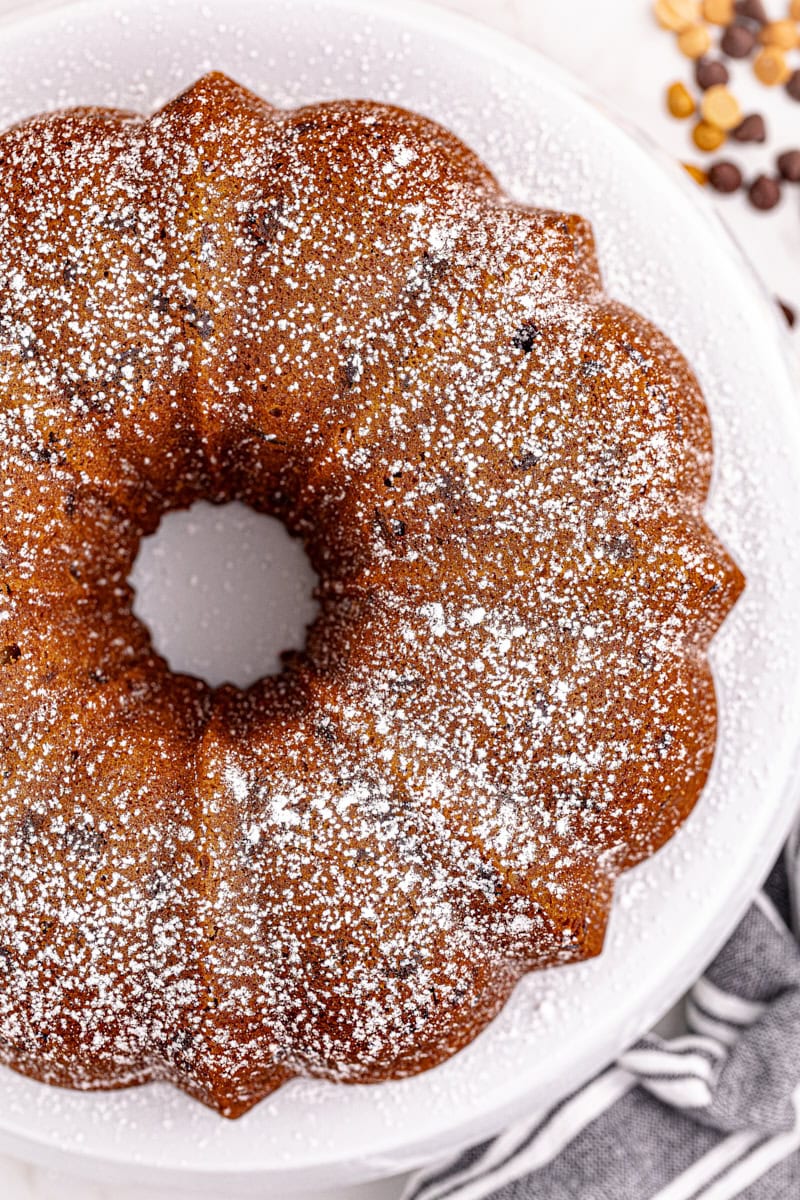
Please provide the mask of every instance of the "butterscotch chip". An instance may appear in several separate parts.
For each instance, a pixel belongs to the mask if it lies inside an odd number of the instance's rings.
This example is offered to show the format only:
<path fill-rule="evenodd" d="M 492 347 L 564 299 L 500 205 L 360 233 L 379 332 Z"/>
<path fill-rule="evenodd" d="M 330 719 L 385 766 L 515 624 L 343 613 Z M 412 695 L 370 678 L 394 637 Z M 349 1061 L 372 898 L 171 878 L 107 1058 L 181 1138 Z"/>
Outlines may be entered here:
<path fill-rule="evenodd" d="M 692 135 L 695 145 L 704 152 L 711 152 L 716 150 L 725 142 L 725 133 L 717 127 L 702 120 L 693 128 Z"/>
<path fill-rule="evenodd" d="M 697 184 L 701 186 L 706 186 L 708 182 L 708 176 L 704 170 L 694 164 L 684 162 L 682 165 L 684 169 Z"/>
<path fill-rule="evenodd" d="M 765 45 L 778 47 L 784 50 L 792 50 L 798 45 L 798 31 L 796 22 L 789 19 L 770 22 L 764 26 L 759 35 L 759 40 Z"/>
<path fill-rule="evenodd" d="M 766 86 L 774 86 L 786 83 L 791 76 L 792 72 L 784 51 L 776 46 L 766 46 L 757 54 L 753 64 L 753 68 L 757 78 Z"/>
<path fill-rule="evenodd" d="M 744 117 L 738 101 L 731 91 L 724 85 L 711 86 L 704 94 L 701 103 L 701 113 L 703 121 L 725 132 L 731 131 L 739 125 Z"/>
<path fill-rule="evenodd" d="M 667 104 L 670 114 L 678 119 L 686 119 L 696 111 L 696 102 L 683 83 L 675 82 L 667 90 Z"/>
<path fill-rule="evenodd" d="M 707 53 L 711 45 L 711 38 L 707 25 L 699 24 L 688 27 L 678 35 L 677 42 L 679 50 L 687 57 L 691 59 L 698 59 Z"/>
<path fill-rule="evenodd" d="M 704 0 L 702 11 L 703 18 L 709 23 L 721 26 L 726 26 L 731 23 L 734 17 L 734 5 L 733 0 Z"/>
<path fill-rule="evenodd" d="M 800 0 L 791 0 L 789 8 L 789 14 L 791 18 L 797 21 L 800 21 Z"/>
<path fill-rule="evenodd" d="M 700 5 L 699 0 L 655 0 L 653 11 L 658 22 L 663 28 L 679 33 L 698 22 L 700 18 Z"/>

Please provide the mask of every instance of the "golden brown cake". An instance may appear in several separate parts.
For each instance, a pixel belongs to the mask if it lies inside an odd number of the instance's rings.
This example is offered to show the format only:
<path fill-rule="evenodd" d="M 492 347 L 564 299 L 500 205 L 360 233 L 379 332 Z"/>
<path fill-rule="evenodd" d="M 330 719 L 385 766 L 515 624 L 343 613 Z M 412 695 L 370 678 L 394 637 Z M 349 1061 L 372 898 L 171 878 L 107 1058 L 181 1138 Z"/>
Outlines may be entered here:
<path fill-rule="evenodd" d="M 645 320 L 604 294 L 588 224 L 579 217 L 513 205 L 480 161 L 453 136 L 423 117 L 373 102 L 337 102 L 280 112 L 217 73 L 204 78 L 150 119 L 96 108 L 42 115 L 0 138 L 0 729 L 3 779 L 0 824 L 0 1058 L 35 1078 L 86 1090 L 166 1079 L 232 1117 L 296 1074 L 346 1081 L 389 1080 L 434 1066 L 476 1036 L 524 972 L 599 953 L 616 876 L 663 845 L 694 806 L 714 752 L 717 710 L 705 648 L 742 588 L 742 576 L 701 519 L 712 462 L 709 419 L 695 377 L 675 347 Z M 200 499 L 239 500 L 280 518 L 303 541 L 319 577 L 320 616 L 282 674 L 242 691 L 172 674 L 132 612 L 128 575 L 139 543 L 165 512 Z"/>

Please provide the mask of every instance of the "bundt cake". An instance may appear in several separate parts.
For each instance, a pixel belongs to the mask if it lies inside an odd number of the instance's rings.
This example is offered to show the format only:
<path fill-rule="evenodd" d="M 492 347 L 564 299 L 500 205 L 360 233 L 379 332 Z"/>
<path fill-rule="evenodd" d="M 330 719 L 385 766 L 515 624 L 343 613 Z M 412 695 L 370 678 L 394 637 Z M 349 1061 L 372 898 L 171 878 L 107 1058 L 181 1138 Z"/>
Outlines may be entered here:
<path fill-rule="evenodd" d="M 581 217 L 512 204 L 484 165 L 454 136 L 425 118 L 381 103 L 341 101 L 281 112 L 219 74 L 208 75 L 151 118 L 90 107 L 37 116 L 0 137 L 0 731 L 3 767 L 0 824 L 0 1060 L 39 1080 L 89 1090 L 165 1080 L 233 1117 L 296 1074 L 369 1083 L 429 1069 L 470 1041 L 500 1008 L 521 973 L 599 953 L 616 877 L 667 841 L 698 799 L 714 753 L 717 709 L 705 648 L 742 588 L 742 576 L 701 518 L 712 462 L 710 425 L 698 383 L 676 348 L 644 319 L 604 294 L 589 226 Z M 243 691 L 172 673 L 133 612 L 128 576 L 140 542 L 168 511 L 199 500 L 241 501 L 278 518 L 303 542 L 319 578 L 319 616 L 281 673 Z"/>

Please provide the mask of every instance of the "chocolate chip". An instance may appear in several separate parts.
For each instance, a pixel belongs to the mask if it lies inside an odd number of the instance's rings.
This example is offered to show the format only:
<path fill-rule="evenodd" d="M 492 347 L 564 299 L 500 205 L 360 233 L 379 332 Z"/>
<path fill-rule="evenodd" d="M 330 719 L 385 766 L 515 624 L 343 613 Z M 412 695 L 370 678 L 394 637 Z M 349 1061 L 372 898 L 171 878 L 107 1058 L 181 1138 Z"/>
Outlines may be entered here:
<path fill-rule="evenodd" d="M 533 348 L 534 343 L 540 334 L 540 330 L 536 326 L 532 320 L 525 320 L 514 334 L 511 340 L 514 347 L 526 353 L 530 353 Z"/>
<path fill-rule="evenodd" d="M 730 78 L 728 69 L 722 61 L 702 58 L 697 61 L 695 69 L 695 77 L 697 85 L 703 90 L 716 85 L 724 85 L 728 83 Z"/>
<path fill-rule="evenodd" d="M 5 664 L 18 660 L 21 655 L 21 651 L 19 645 L 15 643 L 5 646 L 0 654 L 0 661 Z"/>
<path fill-rule="evenodd" d="M 626 534 L 619 534 L 612 536 L 608 544 L 608 553 L 610 558 L 616 562 L 629 562 L 636 557 L 636 546 L 632 539 Z"/>
<path fill-rule="evenodd" d="M 515 470 L 529 471 L 538 464 L 542 456 L 541 453 L 529 450 L 512 459 L 512 465 Z"/>
<path fill-rule="evenodd" d="M 20 824 L 18 830 L 18 835 L 20 840 L 24 846 L 28 846 L 42 830 L 45 824 L 45 819 L 41 814 L 31 811 L 27 811 Z"/>
<path fill-rule="evenodd" d="M 80 858 L 91 859 L 98 859 L 102 854 L 107 844 L 107 839 L 104 833 L 92 825 L 80 820 L 75 820 L 67 825 L 62 835 L 62 840 L 66 848 Z"/>
<path fill-rule="evenodd" d="M 800 182 L 800 149 L 794 149 L 782 153 L 777 159 L 777 163 L 778 169 L 782 178 L 790 182 Z"/>
<path fill-rule="evenodd" d="M 106 214 L 102 222 L 104 227 L 115 232 L 122 233 L 130 233 L 136 230 L 138 222 L 138 217 L 137 210 L 130 205 L 126 205 L 118 212 L 110 213 Z"/>
<path fill-rule="evenodd" d="M 602 362 L 598 360 L 586 359 L 581 364 L 581 373 L 584 378 L 592 379 L 598 377 L 602 377 L 604 373 L 604 366 Z"/>
<path fill-rule="evenodd" d="M 422 258 L 422 271 L 423 277 L 430 279 L 441 280 L 447 275 L 450 264 L 446 257 L 438 256 L 429 251 L 424 251 Z"/>
<path fill-rule="evenodd" d="M 749 200 L 754 207 L 762 211 L 768 211 L 774 208 L 779 202 L 781 198 L 781 190 L 780 183 L 775 179 L 762 174 L 757 177 L 750 187 L 748 194 Z"/>
<path fill-rule="evenodd" d="M 262 209 L 253 210 L 247 214 L 244 224 L 245 232 L 260 246 L 265 247 L 270 245 L 276 238 L 280 230 L 284 213 L 284 206 L 281 200 L 268 202 Z"/>
<path fill-rule="evenodd" d="M 723 160 L 713 163 L 708 170 L 708 177 L 710 185 L 719 193 L 728 194 L 735 192 L 741 187 L 743 180 L 742 172 L 733 162 Z"/>
<path fill-rule="evenodd" d="M 212 315 L 206 310 L 199 308 L 193 301 L 184 305 L 184 317 L 186 325 L 196 330 L 201 340 L 206 340 L 212 335 L 214 326 Z"/>
<path fill-rule="evenodd" d="M 765 121 L 761 114 L 755 113 L 747 115 L 739 126 L 732 133 L 732 137 L 736 140 L 743 143 L 762 143 L 766 141 L 767 133 Z"/>
<path fill-rule="evenodd" d="M 763 25 L 767 23 L 768 17 L 762 0 L 737 0 L 735 7 L 736 14 L 759 25 Z"/>
<path fill-rule="evenodd" d="M 153 311 L 159 314 L 164 314 L 169 311 L 170 303 L 168 295 L 164 292 L 159 290 L 151 294 L 150 299 L 150 306 Z"/>
<path fill-rule="evenodd" d="M 736 22 L 725 30 L 719 46 L 728 57 L 735 59 L 743 59 L 749 57 L 757 43 L 757 35 L 750 26 Z"/>
<path fill-rule="evenodd" d="M 796 69 L 792 74 L 786 84 L 786 90 L 789 96 L 794 100 L 800 102 L 800 69 Z"/>
<path fill-rule="evenodd" d="M 390 545 L 397 539 L 405 538 L 407 526 L 405 522 L 399 519 L 387 519 L 376 506 L 373 511 L 373 527 L 386 544 Z"/>
<path fill-rule="evenodd" d="M 346 387 L 351 387 L 357 385 L 363 374 L 363 360 L 359 352 L 354 352 L 347 357 L 343 364 L 342 370 Z"/>
<path fill-rule="evenodd" d="M 784 316 L 789 327 L 794 328 L 796 321 L 796 313 L 793 307 L 786 302 L 778 298 L 777 302 Z"/>

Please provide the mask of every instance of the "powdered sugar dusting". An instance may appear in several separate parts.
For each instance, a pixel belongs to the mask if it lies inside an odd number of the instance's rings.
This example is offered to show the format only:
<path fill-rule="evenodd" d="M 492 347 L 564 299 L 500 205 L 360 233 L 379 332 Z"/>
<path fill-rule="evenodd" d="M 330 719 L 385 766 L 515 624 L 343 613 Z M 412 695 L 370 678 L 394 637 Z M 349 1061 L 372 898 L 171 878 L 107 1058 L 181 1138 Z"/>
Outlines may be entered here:
<path fill-rule="evenodd" d="M 214 75 L 148 122 L 112 114 L 66 115 L 5 134 L 0 207 L 0 384 L 7 399 L 2 415 L 4 580 L 3 729 L 8 766 L 0 831 L 0 868 L 12 898 L 0 921 L 7 986 L 0 997 L 3 1057 L 35 1076 L 84 1088 L 163 1077 L 234 1115 L 296 1073 L 356 1082 L 403 1076 L 438 1062 L 477 1034 L 527 968 L 579 960 L 600 949 L 614 876 L 664 842 L 688 811 L 704 782 L 714 744 L 715 704 L 703 648 L 736 597 L 741 579 L 698 515 L 710 472 L 710 433 L 701 395 L 683 359 L 644 321 L 603 295 L 588 226 L 579 218 L 514 206 L 461 143 L 423 119 L 375 105 L 344 102 L 281 113 Z M 239 499 L 279 516 L 303 540 L 320 579 L 321 616 L 284 674 L 241 693 L 170 675 L 132 614 L 126 579 L 139 540 L 166 510 L 200 498 Z"/>

